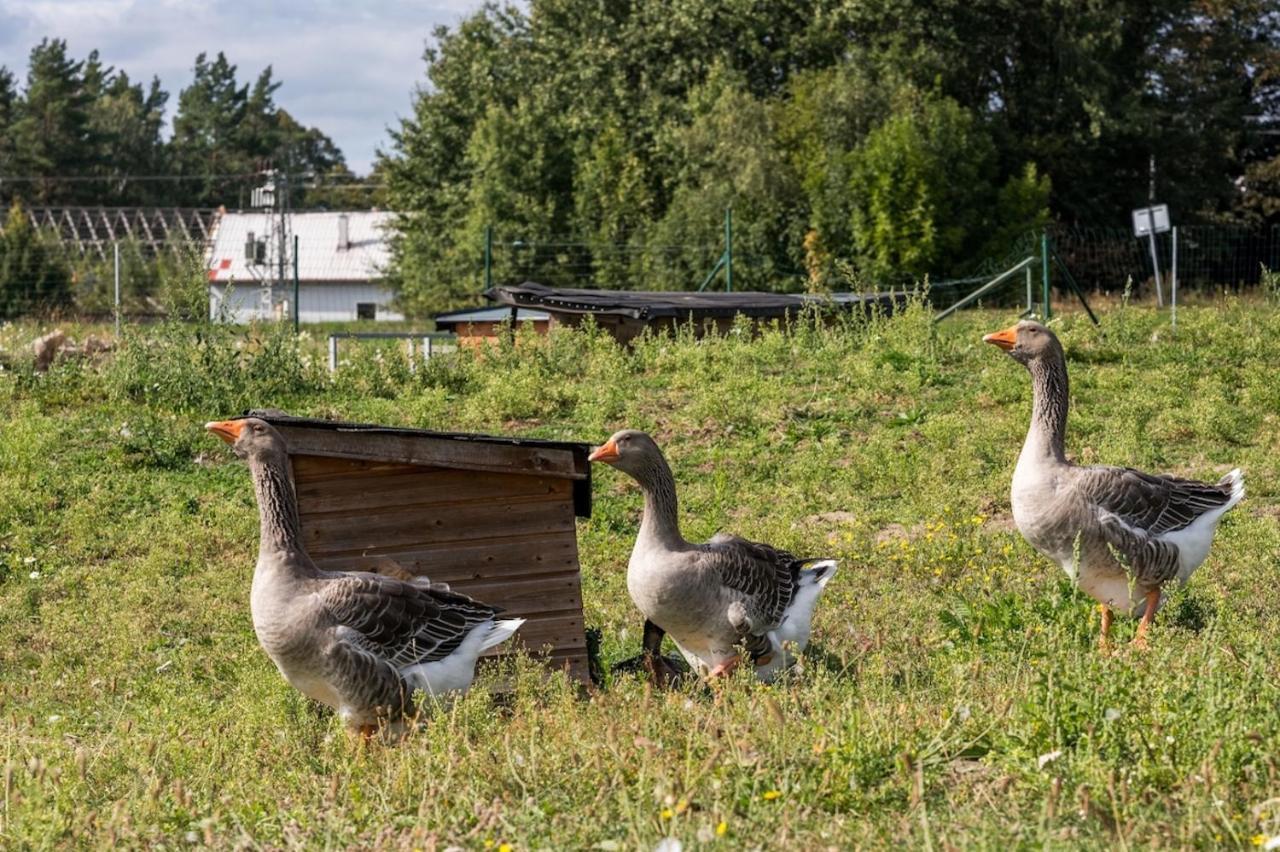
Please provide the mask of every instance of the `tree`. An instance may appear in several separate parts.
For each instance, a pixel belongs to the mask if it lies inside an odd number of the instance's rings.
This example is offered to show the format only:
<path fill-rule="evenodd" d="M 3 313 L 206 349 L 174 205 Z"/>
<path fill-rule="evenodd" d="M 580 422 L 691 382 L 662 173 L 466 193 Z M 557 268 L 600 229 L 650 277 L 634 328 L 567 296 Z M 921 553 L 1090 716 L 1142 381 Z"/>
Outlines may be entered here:
<path fill-rule="evenodd" d="M 989 196 L 995 153 L 991 140 L 975 124 L 974 117 L 949 98 L 933 96 L 919 97 L 909 90 L 893 114 L 851 153 L 849 195 L 853 202 L 851 228 L 858 267 L 874 280 L 886 281 L 904 275 L 918 278 L 964 259 L 964 252 L 983 225 L 987 212 L 970 200 Z"/>
<path fill-rule="evenodd" d="M 66 41 L 45 39 L 31 51 L 26 89 L 17 109 L 17 120 L 13 126 L 17 170 L 43 179 L 31 185 L 29 191 L 32 200 L 43 205 L 73 200 L 76 190 L 72 184 L 58 178 L 86 174 L 97 143 L 88 117 L 92 97 L 85 85 L 84 64 L 67 57 Z"/>
<path fill-rule="evenodd" d="M 238 83 L 235 68 L 220 51 L 211 63 L 203 53 L 197 56 L 192 84 L 181 91 L 170 150 L 170 162 L 184 178 L 180 190 L 184 203 L 196 205 L 248 204 L 247 191 L 261 182 L 260 172 L 270 168 L 279 168 L 293 177 L 345 173 L 346 165 L 340 149 L 318 129 L 305 127 L 276 105 L 273 97 L 281 84 L 273 79 L 272 68 L 266 67 L 251 86 Z M 305 202 L 303 195 L 290 199 L 297 205 Z"/>
<path fill-rule="evenodd" d="M 34 227 L 21 203 L 15 200 L 9 210 L 0 237 L 0 318 L 11 318 L 35 311 L 55 309 L 68 305 L 71 300 L 70 273 L 66 264 L 55 254 Z"/>
<path fill-rule="evenodd" d="M 167 166 L 167 154 L 162 134 L 167 93 L 160 88 L 159 79 L 153 78 L 145 92 L 141 84 L 134 84 L 125 72 L 108 69 L 100 73 L 96 50 L 86 63 L 86 87 L 92 95 L 89 111 L 89 126 L 99 149 L 91 168 L 91 175 L 105 179 L 87 187 L 99 203 L 130 205 L 164 203 L 172 189 L 156 182 L 129 180 L 133 177 L 163 174 Z"/>
<path fill-rule="evenodd" d="M 0 65 L 0 175 L 13 174 L 18 164 L 16 160 L 17 144 L 15 129 L 19 99 L 14 74 L 5 67 Z M 0 190 L 0 199 L 4 193 Z"/>

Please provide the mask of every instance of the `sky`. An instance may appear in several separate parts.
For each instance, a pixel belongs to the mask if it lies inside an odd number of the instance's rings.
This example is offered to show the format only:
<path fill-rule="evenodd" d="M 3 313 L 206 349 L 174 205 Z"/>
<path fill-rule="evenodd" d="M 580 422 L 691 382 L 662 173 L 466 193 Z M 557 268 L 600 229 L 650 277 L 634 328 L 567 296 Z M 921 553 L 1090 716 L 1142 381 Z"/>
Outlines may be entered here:
<path fill-rule="evenodd" d="M 239 82 L 250 83 L 269 64 L 281 85 L 275 100 L 304 125 L 318 127 L 335 141 L 357 175 L 369 172 L 377 149 L 389 146 L 387 129 L 410 112 L 412 90 L 426 81 L 422 54 L 432 29 L 439 24 L 454 26 L 480 5 L 479 0 L 381 0 L 248 2 L 241 0 L 0 0 L 0 63 L 25 82 L 28 53 L 44 36 L 66 39 L 71 56 L 80 60 L 96 47 L 105 63 L 126 71 L 136 83 L 157 76 L 170 97 L 166 115 L 171 122 L 179 91 L 190 83 L 195 56 L 202 51 L 214 56 L 220 49 L 237 68 Z"/>

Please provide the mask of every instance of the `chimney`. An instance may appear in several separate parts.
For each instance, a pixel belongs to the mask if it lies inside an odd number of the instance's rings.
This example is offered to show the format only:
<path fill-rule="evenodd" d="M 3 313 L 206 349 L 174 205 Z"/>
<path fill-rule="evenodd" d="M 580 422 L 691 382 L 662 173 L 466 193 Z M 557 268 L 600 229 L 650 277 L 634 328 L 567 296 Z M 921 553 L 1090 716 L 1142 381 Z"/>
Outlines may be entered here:
<path fill-rule="evenodd" d="M 349 225 L 349 218 L 347 213 L 341 213 L 338 218 L 338 251 L 345 251 L 350 248 Z"/>

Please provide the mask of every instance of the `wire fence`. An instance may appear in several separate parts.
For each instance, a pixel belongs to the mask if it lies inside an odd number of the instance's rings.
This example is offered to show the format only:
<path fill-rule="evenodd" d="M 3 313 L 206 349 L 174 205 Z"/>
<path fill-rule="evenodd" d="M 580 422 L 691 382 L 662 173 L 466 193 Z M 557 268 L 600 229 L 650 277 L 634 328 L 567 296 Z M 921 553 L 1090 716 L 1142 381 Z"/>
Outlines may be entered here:
<path fill-rule="evenodd" d="M 1260 229 L 1251 229 L 1220 226 L 1190 225 L 1176 228 L 1177 275 L 1180 287 L 1245 287 L 1259 284 L 1263 266 L 1269 269 L 1280 269 L 1280 226 Z M 1149 240 L 1135 238 L 1129 229 L 1055 226 L 1049 231 L 1058 251 L 1079 282 L 1087 289 L 1116 290 L 1130 280 L 1142 284 L 1155 276 Z M 1156 235 L 1156 254 L 1162 277 L 1168 277 L 1174 268 L 1175 233 L 1171 231 Z"/>
<path fill-rule="evenodd" d="M 532 240 L 518 237 L 513 239 L 494 238 L 489 255 L 492 280 L 503 283 L 531 280 L 550 286 L 571 288 L 682 291 L 725 288 L 731 274 L 733 290 L 805 291 L 809 274 L 795 266 L 782 252 L 771 254 L 733 250 L 729 259 L 724 244 L 656 244 L 639 242 L 617 243 L 592 242 L 566 237 Z"/>
<path fill-rule="evenodd" d="M 487 280 L 497 284 L 532 280 L 554 287 L 674 291 L 734 289 L 800 293 L 817 288 L 836 290 L 908 289 L 922 282 L 906 274 L 883 282 L 862 278 L 846 264 L 820 274 L 800 268 L 786 245 L 769 252 L 752 250 L 732 236 L 727 221 L 723 239 L 683 243 L 601 242 L 566 236 L 534 240 L 514 235 L 491 235 L 486 256 Z M 234 321 L 294 317 L 293 290 L 266 298 L 267 289 L 261 281 L 236 281 L 232 295 L 210 284 L 204 254 L 206 236 L 172 227 L 163 241 L 130 236 L 107 243 L 95 231 L 86 235 L 44 222 L 42 241 L 70 268 L 70 291 L 55 305 L 34 298 L 19 312 L 109 319 L 116 313 L 115 248 L 120 254 L 120 312 L 125 319 L 141 322 L 167 316 L 206 317 L 224 303 L 234 308 Z M 1255 229 L 1210 225 L 1189 225 L 1176 228 L 1177 275 L 1181 288 L 1257 286 L 1264 268 L 1280 269 L 1280 226 Z M 1053 225 L 1048 233 L 1056 251 L 1083 290 L 1119 292 L 1131 281 L 1138 294 L 1148 293 L 1154 273 L 1149 244 L 1126 228 Z M 303 322 L 400 321 L 389 294 L 372 281 L 363 289 L 311 286 L 298 294 Z M 1028 234 L 1007 257 L 984 257 L 959 269 L 929 276 L 930 298 L 943 308 L 1031 254 L 1039 255 L 1039 234 Z M 1167 232 L 1156 236 L 1156 253 L 1162 276 L 1167 279 L 1174 265 L 1175 233 Z M 59 213 L 50 222 L 123 227 L 117 219 L 82 217 L 70 219 Z M 35 277 L 6 284 L 9 290 L 39 294 L 47 282 Z M 1011 285 L 1007 298 L 1021 298 L 1020 288 Z M 133 225 L 155 224 L 151 219 L 139 218 Z"/>

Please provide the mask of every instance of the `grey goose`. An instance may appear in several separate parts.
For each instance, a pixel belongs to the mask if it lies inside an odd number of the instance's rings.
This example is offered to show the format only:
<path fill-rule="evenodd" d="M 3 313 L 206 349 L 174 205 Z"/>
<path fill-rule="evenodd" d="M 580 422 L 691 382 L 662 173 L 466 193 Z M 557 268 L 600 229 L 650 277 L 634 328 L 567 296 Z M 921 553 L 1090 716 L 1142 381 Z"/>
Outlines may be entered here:
<path fill-rule="evenodd" d="M 694 671 L 707 680 L 727 673 L 741 663 L 745 652 L 758 679 L 769 683 L 790 666 L 808 643 L 814 608 L 824 588 L 836 572 L 837 563 L 829 559 L 801 559 L 771 546 L 720 533 L 704 544 L 687 542 L 680 533 L 674 476 L 659 447 L 649 435 L 632 429 L 618 432 L 589 456 L 591 461 L 609 464 L 635 478 L 643 491 L 644 505 L 640 529 L 628 564 L 627 587 L 634 602 L 645 618 L 645 652 L 655 667 L 661 666 L 659 650 L 663 635 L 669 634 Z M 667 672 L 654 671 L 661 681 Z"/>
<path fill-rule="evenodd" d="M 1163 601 L 1163 588 L 1169 583 L 1185 583 L 1207 557 L 1219 519 L 1245 495 L 1241 471 L 1235 468 L 1215 484 L 1117 467 L 1076 465 L 1066 459 L 1065 442 L 1069 384 L 1064 350 L 1054 333 L 1039 322 L 1024 321 L 982 338 L 1001 349 L 1028 369 L 1033 383 L 1032 420 L 1013 475 L 1011 493 L 1012 511 L 1017 528 L 1033 547 L 1058 564 L 1079 587 L 1099 603 L 1102 615 L 1100 643 L 1105 647 L 1114 609 L 1141 619 L 1134 643 L 1145 648 L 1149 626 Z"/>
<path fill-rule="evenodd" d="M 229 444 L 237 456 L 247 461 L 253 480 L 260 516 L 260 542 L 251 595 L 252 622 L 259 642 L 287 682 L 307 696 L 335 710 L 350 731 L 369 738 L 383 727 L 390 736 L 401 733 L 413 709 L 412 692 L 418 689 L 434 697 L 465 690 L 470 686 L 479 654 L 509 638 L 524 623 L 522 619 L 497 620 L 498 610 L 421 577 L 410 580 L 394 577 L 395 572 L 333 572 L 320 570 L 304 550 L 286 445 L 282 435 L 264 420 L 248 418 L 207 423 L 205 428 Z"/>

